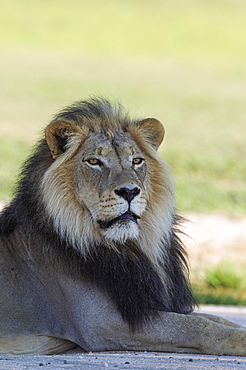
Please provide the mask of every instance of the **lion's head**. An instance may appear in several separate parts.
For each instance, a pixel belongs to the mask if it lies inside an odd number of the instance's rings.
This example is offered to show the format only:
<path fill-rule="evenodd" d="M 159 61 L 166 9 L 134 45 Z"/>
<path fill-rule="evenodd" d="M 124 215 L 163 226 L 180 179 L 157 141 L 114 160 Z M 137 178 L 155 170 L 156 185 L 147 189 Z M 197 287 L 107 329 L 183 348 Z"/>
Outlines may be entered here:
<path fill-rule="evenodd" d="M 164 129 L 161 123 L 155 119 L 131 120 L 122 110 L 120 106 L 113 107 L 106 100 L 94 99 L 88 102 L 79 102 L 56 116 L 46 129 L 46 140 L 52 156 L 52 162 L 43 177 L 40 190 L 46 206 L 46 210 L 53 221 L 58 234 L 80 249 L 82 253 L 86 253 L 93 241 L 101 241 L 114 248 L 119 243 L 123 243 L 129 240 L 135 240 L 152 260 L 157 258 L 162 253 L 161 246 L 161 239 L 168 238 L 173 220 L 174 206 L 172 184 L 169 178 L 167 166 L 157 155 L 157 149 L 164 138 Z"/>

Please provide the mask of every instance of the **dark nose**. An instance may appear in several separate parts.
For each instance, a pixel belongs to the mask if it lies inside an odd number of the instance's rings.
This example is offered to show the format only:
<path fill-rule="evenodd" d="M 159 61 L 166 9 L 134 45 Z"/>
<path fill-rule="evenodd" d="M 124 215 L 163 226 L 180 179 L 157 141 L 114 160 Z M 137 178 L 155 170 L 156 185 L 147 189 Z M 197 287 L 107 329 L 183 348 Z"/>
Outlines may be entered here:
<path fill-rule="evenodd" d="M 122 188 L 114 190 L 117 195 L 123 198 L 129 202 L 127 203 L 130 203 L 134 197 L 138 195 L 140 193 L 140 189 L 138 187 L 130 188 L 126 187 L 122 187 Z"/>

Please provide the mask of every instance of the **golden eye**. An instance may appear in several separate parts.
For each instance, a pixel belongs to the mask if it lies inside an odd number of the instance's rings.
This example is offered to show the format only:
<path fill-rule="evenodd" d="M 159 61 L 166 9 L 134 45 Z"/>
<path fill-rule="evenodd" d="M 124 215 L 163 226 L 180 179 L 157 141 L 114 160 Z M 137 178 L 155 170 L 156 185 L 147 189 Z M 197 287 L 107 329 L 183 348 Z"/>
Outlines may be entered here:
<path fill-rule="evenodd" d="M 132 162 L 134 165 L 139 165 L 143 163 L 144 159 L 142 158 L 134 158 Z"/>
<path fill-rule="evenodd" d="M 87 160 L 88 164 L 95 166 L 96 165 L 102 166 L 102 162 L 98 159 L 96 158 L 92 158 Z"/>

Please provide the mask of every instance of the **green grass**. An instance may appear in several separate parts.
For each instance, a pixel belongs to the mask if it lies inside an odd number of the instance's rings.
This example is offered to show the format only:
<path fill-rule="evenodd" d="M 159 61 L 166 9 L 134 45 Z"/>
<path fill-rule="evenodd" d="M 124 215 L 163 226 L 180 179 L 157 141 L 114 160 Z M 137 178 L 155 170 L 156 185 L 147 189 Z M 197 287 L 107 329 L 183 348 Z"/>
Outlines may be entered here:
<path fill-rule="evenodd" d="M 222 305 L 231 306 L 235 305 L 236 306 L 245 306 L 246 304 L 246 297 L 244 291 L 235 291 L 234 289 L 224 288 L 210 289 L 203 286 L 198 287 L 197 286 L 193 287 L 194 296 L 196 300 L 199 305 L 204 304 Z"/>
<path fill-rule="evenodd" d="M 165 123 L 166 137 L 160 153 L 172 167 L 175 181 L 178 208 L 183 211 L 218 211 L 238 215 L 246 214 L 246 144 L 246 110 L 245 105 L 246 87 L 246 25 L 244 18 L 246 3 L 239 0 L 189 0 L 185 1 L 149 0 L 106 0 L 102 2 L 94 0 L 58 0 L 42 3 L 29 0 L 5 0 L 1 3 L 0 22 L 0 89 L 1 109 L 0 137 L 3 142 L 0 149 L 0 199 L 8 198 L 20 164 L 40 132 L 57 110 L 73 101 L 97 94 L 120 101 L 136 116 L 153 116 Z"/>
<path fill-rule="evenodd" d="M 199 304 L 211 304 L 234 305 L 246 305 L 246 283 L 245 268 L 242 266 L 238 266 L 236 270 L 234 265 L 227 263 L 206 270 L 204 278 L 195 282 L 194 279 L 192 285 L 194 293 L 196 299 Z"/>

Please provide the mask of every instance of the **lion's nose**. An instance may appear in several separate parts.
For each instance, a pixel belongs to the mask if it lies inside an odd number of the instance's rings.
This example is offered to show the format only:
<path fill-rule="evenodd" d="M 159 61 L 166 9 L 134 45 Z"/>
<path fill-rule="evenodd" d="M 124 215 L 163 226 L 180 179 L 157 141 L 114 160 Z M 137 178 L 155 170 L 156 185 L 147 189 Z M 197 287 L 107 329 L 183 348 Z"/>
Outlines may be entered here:
<path fill-rule="evenodd" d="M 129 204 L 135 196 L 136 197 L 140 192 L 140 189 L 138 187 L 130 188 L 126 187 L 122 187 L 122 188 L 114 190 L 117 195 L 123 198 L 128 201 Z"/>

